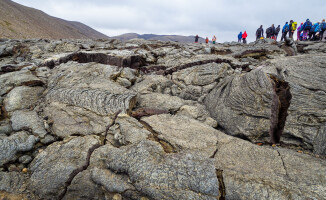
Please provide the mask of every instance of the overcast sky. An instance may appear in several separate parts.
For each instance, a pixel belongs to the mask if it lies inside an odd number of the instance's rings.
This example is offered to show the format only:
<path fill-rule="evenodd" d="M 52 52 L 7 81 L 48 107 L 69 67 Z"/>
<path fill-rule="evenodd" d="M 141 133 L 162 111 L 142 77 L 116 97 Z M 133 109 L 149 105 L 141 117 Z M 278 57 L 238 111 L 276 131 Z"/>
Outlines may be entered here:
<path fill-rule="evenodd" d="M 150 33 L 155 34 L 196 35 L 212 38 L 213 35 L 216 35 L 218 42 L 231 41 L 237 40 L 237 36 L 240 31 L 247 31 L 249 41 L 254 41 L 256 29 L 263 24 L 264 30 L 272 24 L 284 26 L 285 22 L 291 19 L 299 23 L 304 21 L 308 18 L 313 22 L 320 21 L 326 17 L 326 0 L 215 0 L 14 0 L 15 2 L 44 11 L 49 15 L 72 21 L 79 21 L 109 36 L 113 36 L 132 32 L 142 34 Z"/>

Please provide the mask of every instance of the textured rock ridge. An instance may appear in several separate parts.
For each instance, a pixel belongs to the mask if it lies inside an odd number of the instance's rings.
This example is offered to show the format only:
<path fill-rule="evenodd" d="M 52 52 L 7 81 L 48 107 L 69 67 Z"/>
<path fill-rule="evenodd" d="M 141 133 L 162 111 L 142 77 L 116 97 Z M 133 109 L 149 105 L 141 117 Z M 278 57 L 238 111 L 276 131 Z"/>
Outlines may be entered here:
<path fill-rule="evenodd" d="M 58 101 L 66 104 L 80 107 L 88 109 L 100 115 L 107 115 L 112 114 L 120 110 L 125 113 L 130 113 L 136 102 L 136 95 L 132 94 L 112 94 L 106 91 L 86 89 L 74 89 L 62 88 L 60 89 L 53 90 L 48 93 L 47 98 L 48 102 L 54 101 Z"/>

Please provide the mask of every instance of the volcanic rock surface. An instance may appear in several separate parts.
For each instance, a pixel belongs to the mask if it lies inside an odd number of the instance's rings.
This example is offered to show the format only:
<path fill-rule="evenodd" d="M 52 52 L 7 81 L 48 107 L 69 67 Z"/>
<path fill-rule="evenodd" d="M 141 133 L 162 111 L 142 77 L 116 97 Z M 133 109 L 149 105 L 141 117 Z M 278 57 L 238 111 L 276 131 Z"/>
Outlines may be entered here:
<path fill-rule="evenodd" d="M 326 44 L 310 42 L 304 43 L 280 43 L 267 39 L 244 45 L 239 43 L 209 44 L 186 44 L 135 39 L 122 42 L 118 40 L 12 40 L 0 39 L 0 199 L 143 199 L 206 199 L 254 199 L 258 200 L 325 199 L 326 193 Z"/>

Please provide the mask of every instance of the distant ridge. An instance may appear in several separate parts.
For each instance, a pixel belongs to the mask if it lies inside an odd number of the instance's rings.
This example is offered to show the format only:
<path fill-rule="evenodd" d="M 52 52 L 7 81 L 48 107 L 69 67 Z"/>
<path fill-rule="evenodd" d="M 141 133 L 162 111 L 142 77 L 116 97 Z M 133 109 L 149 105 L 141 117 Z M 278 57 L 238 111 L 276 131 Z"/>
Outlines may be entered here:
<path fill-rule="evenodd" d="M 142 34 L 142 35 L 135 33 L 127 33 L 125 34 L 124 34 L 112 37 L 110 38 L 119 39 L 123 41 L 124 41 L 137 38 L 141 39 L 150 40 L 169 41 L 175 41 L 179 42 L 188 43 L 194 42 L 195 38 L 194 37 L 196 36 L 190 36 L 172 35 L 164 35 L 146 34 Z M 204 38 L 199 38 L 199 42 L 203 43 L 204 42 L 205 42 Z"/>
<path fill-rule="evenodd" d="M 64 20 L 59 18 L 53 17 L 39 10 L 21 5 L 10 0 L 0 0 L 0 38 L 6 38 L 23 39 L 36 38 L 59 39 L 105 39 L 109 37 L 97 31 L 86 25 L 79 22 L 69 21 Z"/>

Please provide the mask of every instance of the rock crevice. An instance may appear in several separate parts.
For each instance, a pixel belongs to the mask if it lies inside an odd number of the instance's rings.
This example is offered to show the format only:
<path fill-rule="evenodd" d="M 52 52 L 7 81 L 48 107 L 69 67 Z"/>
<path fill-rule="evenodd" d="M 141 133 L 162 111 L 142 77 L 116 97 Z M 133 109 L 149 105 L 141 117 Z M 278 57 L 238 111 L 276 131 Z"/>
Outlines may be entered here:
<path fill-rule="evenodd" d="M 270 77 L 273 82 L 273 94 L 272 101 L 271 105 L 270 132 L 269 132 L 271 140 L 270 142 L 274 144 L 280 142 L 281 136 L 284 130 L 285 125 L 287 116 L 288 116 L 288 108 L 290 107 L 290 103 L 292 96 L 290 90 L 289 83 L 282 80 L 277 79 L 276 77 L 271 75 Z"/>

